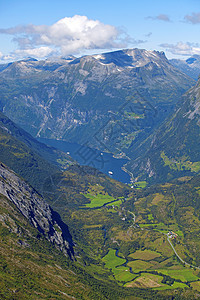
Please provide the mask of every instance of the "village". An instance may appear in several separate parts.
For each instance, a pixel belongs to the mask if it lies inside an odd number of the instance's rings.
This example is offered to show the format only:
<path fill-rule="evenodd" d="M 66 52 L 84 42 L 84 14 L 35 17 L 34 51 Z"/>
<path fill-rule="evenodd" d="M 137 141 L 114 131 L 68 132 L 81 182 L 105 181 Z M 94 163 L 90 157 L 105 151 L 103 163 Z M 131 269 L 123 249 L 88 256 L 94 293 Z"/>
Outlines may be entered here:
<path fill-rule="evenodd" d="M 169 231 L 167 234 L 168 238 L 173 239 L 178 237 L 178 234 L 174 233 L 173 231 Z"/>

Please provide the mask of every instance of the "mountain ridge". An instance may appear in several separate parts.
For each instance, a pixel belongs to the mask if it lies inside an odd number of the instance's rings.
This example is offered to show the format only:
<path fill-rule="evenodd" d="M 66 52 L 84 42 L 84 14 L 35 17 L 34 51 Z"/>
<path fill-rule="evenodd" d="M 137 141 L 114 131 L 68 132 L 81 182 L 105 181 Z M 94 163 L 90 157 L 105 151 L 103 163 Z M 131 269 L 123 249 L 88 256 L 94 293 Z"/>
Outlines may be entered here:
<path fill-rule="evenodd" d="M 200 74 L 200 55 L 199 55 L 195 54 L 197 55 L 192 55 L 192 56 L 185 60 L 177 59 L 171 59 L 170 62 L 171 64 L 181 71 L 189 76 L 195 80 L 198 80 L 198 78 Z"/>

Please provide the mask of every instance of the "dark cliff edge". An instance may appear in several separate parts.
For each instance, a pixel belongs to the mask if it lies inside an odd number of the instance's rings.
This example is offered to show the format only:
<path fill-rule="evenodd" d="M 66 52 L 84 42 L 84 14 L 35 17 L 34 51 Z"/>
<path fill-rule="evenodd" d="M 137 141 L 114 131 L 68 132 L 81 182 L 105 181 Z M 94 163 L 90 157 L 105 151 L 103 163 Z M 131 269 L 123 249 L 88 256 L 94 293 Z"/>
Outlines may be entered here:
<path fill-rule="evenodd" d="M 19 210 L 22 214 L 42 235 L 59 249 L 66 255 L 67 255 L 72 259 L 74 258 L 74 254 L 72 237 L 69 231 L 68 227 L 61 219 L 60 215 L 51 208 L 37 192 L 22 179 L 18 177 L 15 173 L 5 166 L 4 164 L 0 163 L 0 193 L 8 198 Z"/>

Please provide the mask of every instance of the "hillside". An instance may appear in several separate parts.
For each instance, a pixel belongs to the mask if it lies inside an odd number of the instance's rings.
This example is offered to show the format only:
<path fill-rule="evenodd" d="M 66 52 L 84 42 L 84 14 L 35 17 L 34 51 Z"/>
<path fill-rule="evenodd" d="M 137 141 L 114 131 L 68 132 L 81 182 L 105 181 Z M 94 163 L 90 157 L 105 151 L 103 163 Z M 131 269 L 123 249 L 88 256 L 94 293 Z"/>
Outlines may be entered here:
<path fill-rule="evenodd" d="M 26 183 L 23 179 L 19 178 L 16 174 L 1 163 L 0 166 L 0 194 L 8 198 L 16 207 L 32 226 L 36 228 L 42 235 L 59 249 L 66 255 L 70 256 L 72 258 L 74 253 L 73 248 L 73 242 L 67 226 L 62 221 L 57 213 L 51 209 L 51 208 L 37 192 Z"/>
<path fill-rule="evenodd" d="M 62 244 L 67 233 L 66 226 L 41 198 L 40 196 L 10 170 L 1 164 L 0 185 L 0 255 L 0 299 L 39 299 L 91 299 L 121 299 L 122 295 L 122 290 L 116 291 L 116 284 L 106 284 L 94 279 L 92 276 L 85 272 L 84 267 L 70 260 L 69 257 L 64 255 L 66 247 L 69 243 Z M 126 292 L 127 297 L 135 292 L 130 292 Z"/>
<path fill-rule="evenodd" d="M 29 182 L 31 185 L 41 192 L 42 190 L 43 183 L 46 177 L 57 172 L 60 172 L 61 169 L 65 169 L 69 164 L 73 163 L 72 158 L 68 155 L 51 147 L 46 146 L 46 145 L 39 142 L 26 132 L 14 123 L 8 118 L 0 112 L 0 160 Z"/>
<path fill-rule="evenodd" d="M 99 280 L 117 282 L 120 287 L 149 289 L 158 292 L 157 297 L 168 297 L 172 296 L 184 298 L 198 299 L 200 290 L 199 281 L 200 267 L 199 246 L 199 220 L 200 216 L 199 197 L 199 178 L 185 177 L 173 182 L 155 186 L 145 189 L 130 189 L 125 185 L 119 183 L 88 167 L 73 166 L 63 173 L 62 178 L 52 177 L 45 183 L 46 191 L 51 190 L 51 195 L 45 194 L 47 201 L 61 214 L 63 221 L 67 220 L 70 231 L 74 239 L 77 261 L 85 266 L 86 271 Z M 173 232 L 172 237 L 168 237 L 168 232 Z M 153 296 L 146 295 L 146 299 Z"/>
<path fill-rule="evenodd" d="M 182 100 L 175 112 L 170 118 L 168 118 L 155 134 L 151 136 L 147 143 L 142 149 L 147 151 L 141 155 L 139 159 L 133 162 L 130 162 L 129 166 L 134 174 L 135 177 L 142 178 L 151 182 L 164 182 L 182 176 L 199 174 L 200 170 L 200 151 L 199 121 L 200 109 L 199 111 L 200 103 L 200 81 L 198 80 L 197 84 L 183 96 Z"/>
<path fill-rule="evenodd" d="M 121 156 L 129 151 L 136 155 L 138 147 L 172 111 L 180 96 L 194 84 L 193 80 L 172 66 L 167 59 L 163 52 L 149 51 L 142 49 L 130 49 L 97 55 L 84 56 L 80 58 L 75 58 L 40 61 L 32 59 L 15 62 L 3 68 L 0 74 L 0 110 L 32 135 L 55 139 L 61 139 L 82 144 L 87 143 L 96 148 L 117 154 Z"/>

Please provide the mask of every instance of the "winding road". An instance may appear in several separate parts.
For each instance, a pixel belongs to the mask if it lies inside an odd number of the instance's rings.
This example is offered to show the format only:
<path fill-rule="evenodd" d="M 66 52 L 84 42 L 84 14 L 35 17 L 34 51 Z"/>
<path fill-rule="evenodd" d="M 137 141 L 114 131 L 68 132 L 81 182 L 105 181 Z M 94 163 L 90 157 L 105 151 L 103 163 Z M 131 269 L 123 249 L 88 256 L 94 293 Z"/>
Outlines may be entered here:
<path fill-rule="evenodd" d="M 169 243 L 174 253 L 181 262 L 186 266 L 200 270 L 200 267 L 195 266 L 184 261 L 178 254 L 171 241 L 167 234 L 160 231 L 159 232 L 165 235 L 166 237 L 167 235 L 167 240 Z M 127 212 L 133 215 L 133 220 L 135 224 L 136 221 L 136 217 L 134 213 L 128 210 Z M 132 227 L 131 225 L 130 227 Z M 146 230 L 148 230 L 147 228 Z"/>
<path fill-rule="evenodd" d="M 168 241 L 171 246 L 171 247 L 175 254 L 182 263 L 189 267 L 190 267 L 200 270 L 200 267 L 199 267 L 189 264 L 182 259 L 178 254 L 173 245 L 170 239 L 169 238 L 168 236 L 167 239 Z M 166 234 L 165 234 L 166 236 L 168 235 Z"/>

